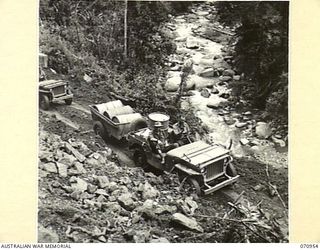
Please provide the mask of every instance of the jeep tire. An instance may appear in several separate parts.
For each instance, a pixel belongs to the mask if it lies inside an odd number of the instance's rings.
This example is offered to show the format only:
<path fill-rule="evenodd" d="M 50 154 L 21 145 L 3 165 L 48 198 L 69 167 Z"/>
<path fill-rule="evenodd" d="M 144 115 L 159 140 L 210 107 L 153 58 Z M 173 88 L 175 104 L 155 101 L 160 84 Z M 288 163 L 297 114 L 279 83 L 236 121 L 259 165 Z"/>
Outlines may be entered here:
<path fill-rule="evenodd" d="M 50 106 L 50 100 L 48 96 L 44 94 L 40 94 L 39 97 L 39 104 L 40 108 L 44 110 L 48 110 Z"/>
<path fill-rule="evenodd" d="M 187 192 L 195 193 L 199 196 L 201 196 L 203 194 L 198 181 L 193 177 L 191 176 L 187 176 L 183 178 L 179 178 L 181 182 L 181 184 L 180 188 L 183 189 L 188 189 Z"/>
<path fill-rule="evenodd" d="M 231 177 L 234 177 L 238 175 L 236 170 L 233 164 L 231 163 L 230 162 L 226 168 L 226 174 Z"/>
<path fill-rule="evenodd" d="M 135 150 L 133 155 L 133 159 L 136 166 L 141 168 L 145 170 L 148 168 L 147 158 L 145 153 L 142 148 L 138 148 L 136 149 Z"/>

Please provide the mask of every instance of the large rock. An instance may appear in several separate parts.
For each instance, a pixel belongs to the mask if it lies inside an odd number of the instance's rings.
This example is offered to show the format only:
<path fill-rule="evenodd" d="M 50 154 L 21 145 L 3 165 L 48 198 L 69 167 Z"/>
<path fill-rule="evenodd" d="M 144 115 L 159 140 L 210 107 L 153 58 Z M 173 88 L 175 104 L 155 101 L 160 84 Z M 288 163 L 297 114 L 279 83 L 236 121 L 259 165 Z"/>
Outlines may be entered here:
<path fill-rule="evenodd" d="M 109 182 L 109 180 L 107 176 L 97 176 L 96 178 L 98 182 L 98 186 L 101 188 L 104 188 L 108 186 Z"/>
<path fill-rule="evenodd" d="M 227 100 L 219 97 L 215 95 L 211 95 L 209 99 L 208 100 L 207 107 L 215 109 L 226 106 L 228 102 Z"/>
<path fill-rule="evenodd" d="M 64 141 L 63 146 L 66 149 L 67 153 L 73 154 L 79 162 L 84 162 L 86 159 L 86 157 L 82 155 L 79 151 L 72 147 L 69 143 L 65 142 Z"/>
<path fill-rule="evenodd" d="M 208 68 L 204 70 L 199 74 L 199 75 L 203 77 L 214 77 L 214 69 L 212 68 Z"/>
<path fill-rule="evenodd" d="M 220 76 L 219 79 L 221 82 L 227 82 L 233 79 L 231 76 Z"/>
<path fill-rule="evenodd" d="M 212 61 L 213 63 L 213 67 L 217 69 L 220 68 L 228 69 L 232 67 L 224 60 L 220 58 L 219 58 L 217 59 L 216 59 Z"/>
<path fill-rule="evenodd" d="M 195 49 L 199 48 L 199 44 L 198 44 L 197 40 L 194 39 L 190 37 L 188 37 L 186 43 L 186 47 L 189 49 Z"/>
<path fill-rule="evenodd" d="M 236 128 L 242 128 L 247 127 L 247 122 L 237 122 L 235 125 Z"/>
<path fill-rule="evenodd" d="M 56 164 L 52 162 L 44 164 L 41 164 L 41 168 L 46 171 L 52 173 L 56 173 L 58 172 L 56 166 Z"/>
<path fill-rule="evenodd" d="M 224 69 L 223 76 L 228 76 L 232 77 L 236 74 L 235 73 L 232 69 L 226 69 L 225 71 Z"/>
<path fill-rule="evenodd" d="M 202 94 L 200 95 L 206 98 L 209 98 L 211 94 L 209 89 L 205 88 L 203 88 L 200 93 Z"/>
<path fill-rule="evenodd" d="M 63 177 L 67 177 L 68 175 L 68 166 L 64 164 L 58 162 L 56 163 L 58 170 L 59 176 Z"/>
<path fill-rule="evenodd" d="M 59 242 L 59 238 L 58 234 L 51 229 L 47 228 L 44 227 L 40 224 L 38 228 L 38 242 L 41 243 L 57 243 Z"/>
<path fill-rule="evenodd" d="M 177 207 L 176 206 L 162 205 L 157 205 L 155 209 L 154 208 L 154 213 L 157 214 L 172 213 L 176 212 L 177 211 Z"/>
<path fill-rule="evenodd" d="M 149 199 L 157 197 L 160 194 L 158 190 L 152 186 L 149 182 L 146 182 L 144 185 L 140 184 L 143 186 L 139 186 L 139 190 L 143 191 L 142 192 L 142 195 L 143 199 Z"/>
<path fill-rule="evenodd" d="M 40 150 L 39 153 L 39 159 L 43 162 L 50 162 L 54 161 L 52 152 L 49 152 Z"/>
<path fill-rule="evenodd" d="M 129 211 L 132 211 L 136 206 L 135 202 L 133 201 L 132 196 L 130 193 L 125 193 L 121 195 L 118 198 L 118 203 L 125 209 Z"/>
<path fill-rule="evenodd" d="M 201 77 L 197 75 L 194 74 L 194 75 L 189 76 L 187 80 L 187 85 L 190 86 L 194 86 L 196 89 L 201 88 L 211 87 L 216 84 L 217 80 L 216 80 L 213 78 L 209 78 Z"/>
<path fill-rule="evenodd" d="M 256 126 L 255 131 L 256 135 L 260 138 L 265 139 L 269 138 L 271 136 L 272 132 L 271 128 L 269 124 L 264 122 L 258 122 Z"/>
<path fill-rule="evenodd" d="M 76 170 L 78 174 L 82 174 L 87 172 L 86 171 L 84 167 L 83 168 L 83 164 L 77 161 L 73 164 L 73 166 Z"/>
<path fill-rule="evenodd" d="M 271 138 L 273 142 L 281 147 L 285 147 L 286 145 L 285 141 L 276 137 L 277 136 L 272 136 Z"/>
<path fill-rule="evenodd" d="M 72 176 L 69 181 L 71 184 L 72 189 L 75 191 L 83 192 L 87 190 L 88 185 L 87 182 L 80 178 L 79 178 Z"/>
<path fill-rule="evenodd" d="M 195 231 L 202 233 L 204 232 L 203 228 L 199 225 L 195 219 L 189 218 L 186 216 L 180 213 L 175 213 L 174 215 L 173 213 L 172 221 L 190 230 Z"/>
<path fill-rule="evenodd" d="M 178 90 L 180 82 L 181 82 L 181 77 L 179 76 L 175 76 L 173 77 L 172 77 L 168 79 L 167 80 L 165 85 L 165 89 L 169 92 L 174 92 Z"/>
<path fill-rule="evenodd" d="M 136 211 L 140 214 L 145 218 L 150 219 L 152 219 L 156 217 L 155 214 L 155 209 L 154 202 L 152 200 L 148 199 L 143 203 L 143 205 L 136 208 Z"/>
<path fill-rule="evenodd" d="M 74 157 L 75 156 L 65 153 L 64 152 L 63 156 L 58 159 L 58 162 L 66 165 L 70 167 L 78 160 Z"/>

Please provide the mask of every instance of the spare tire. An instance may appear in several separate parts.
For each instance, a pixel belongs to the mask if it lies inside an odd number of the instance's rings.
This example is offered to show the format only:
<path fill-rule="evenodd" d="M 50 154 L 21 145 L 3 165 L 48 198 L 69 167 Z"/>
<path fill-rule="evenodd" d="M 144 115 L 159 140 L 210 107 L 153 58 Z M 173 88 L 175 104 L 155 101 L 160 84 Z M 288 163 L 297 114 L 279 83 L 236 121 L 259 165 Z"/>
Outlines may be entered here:
<path fill-rule="evenodd" d="M 130 130 L 131 131 L 136 131 L 140 129 L 148 127 L 148 125 L 145 119 L 143 118 L 139 118 L 135 120 L 131 123 Z"/>

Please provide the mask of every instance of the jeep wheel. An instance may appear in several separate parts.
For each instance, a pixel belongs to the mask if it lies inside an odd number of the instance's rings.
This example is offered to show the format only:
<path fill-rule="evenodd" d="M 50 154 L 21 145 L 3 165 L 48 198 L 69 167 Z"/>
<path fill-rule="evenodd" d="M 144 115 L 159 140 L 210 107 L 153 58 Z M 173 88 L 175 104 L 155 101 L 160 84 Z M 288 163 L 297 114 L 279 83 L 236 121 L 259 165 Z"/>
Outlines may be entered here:
<path fill-rule="evenodd" d="M 237 172 L 233 164 L 231 163 L 229 163 L 226 169 L 226 173 L 228 176 L 233 177 L 237 176 Z"/>
<path fill-rule="evenodd" d="M 39 104 L 40 108 L 44 110 L 48 110 L 50 106 L 50 101 L 48 96 L 46 95 L 40 95 L 39 98 Z"/>
<path fill-rule="evenodd" d="M 64 100 L 66 105 L 71 105 L 73 100 L 71 97 L 70 99 L 66 99 Z"/>
<path fill-rule="evenodd" d="M 134 162 L 137 167 L 140 167 L 145 170 L 148 168 L 147 158 L 144 151 L 141 149 L 137 149 L 134 151 L 133 158 Z"/>
<path fill-rule="evenodd" d="M 105 139 L 107 136 L 107 134 L 101 122 L 97 121 L 99 122 L 95 122 L 93 128 L 94 131 L 96 135 L 98 135 L 103 139 Z"/>
<path fill-rule="evenodd" d="M 198 182 L 195 178 L 191 177 L 185 177 L 182 181 L 180 187 L 180 188 L 184 190 L 189 194 L 195 193 L 199 196 L 203 195 L 202 194 L 202 192 L 200 186 Z"/>

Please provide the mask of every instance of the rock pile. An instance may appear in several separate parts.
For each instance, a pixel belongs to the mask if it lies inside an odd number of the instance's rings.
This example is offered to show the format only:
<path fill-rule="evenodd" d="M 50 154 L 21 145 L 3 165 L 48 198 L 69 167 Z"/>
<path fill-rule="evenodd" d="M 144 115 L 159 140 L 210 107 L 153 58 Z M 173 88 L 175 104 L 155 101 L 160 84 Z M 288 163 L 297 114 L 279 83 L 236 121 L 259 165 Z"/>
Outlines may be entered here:
<path fill-rule="evenodd" d="M 175 175 L 163 175 L 157 176 L 152 173 L 145 173 L 141 168 L 130 168 L 126 166 L 119 166 L 110 160 L 112 151 L 107 148 L 102 151 L 93 152 L 82 142 L 71 140 L 67 142 L 55 135 L 41 130 L 40 135 L 39 178 L 39 234 L 43 240 L 48 239 L 53 242 L 61 241 L 82 242 L 165 242 L 178 241 L 173 238 L 175 230 L 193 233 L 205 232 L 201 226 L 193 216 L 199 208 L 197 201 L 180 191 L 178 179 Z"/>

